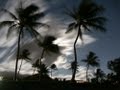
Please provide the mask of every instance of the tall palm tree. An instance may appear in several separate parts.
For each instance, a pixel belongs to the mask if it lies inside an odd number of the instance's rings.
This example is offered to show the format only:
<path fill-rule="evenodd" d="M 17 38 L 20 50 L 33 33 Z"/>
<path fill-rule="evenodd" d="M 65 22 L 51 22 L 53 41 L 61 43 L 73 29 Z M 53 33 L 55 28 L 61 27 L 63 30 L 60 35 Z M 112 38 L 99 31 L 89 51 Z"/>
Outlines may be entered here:
<path fill-rule="evenodd" d="M 59 53 L 59 46 L 55 44 L 53 44 L 53 42 L 56 38 L 53 36 L 45 36 L 43 41 L 38 43 L 39 46 L 43 48 L 42 51 L 41 55 L 37 62 L 38 62 L 41 67 L 41 62 L 42 64 L 41 60 L 43 59 L 45 52 L 47 53 L 48 52 Z M 41 78 L 41 74 L 40 72 L 40 76 Z"/>
<path fill-rule="evenodd" d="M 97 4 L 91 0 L 82 0 L 78 7 L 73 7 L 73 9 L 68 9 L 68 7 L 65 13 L 74 20 L 73 21 L 73 22 L 70 23 L 67 29 L 66 33 L 68 33 L 72 31 L 73 30 L 77 30 L 77 33 L 76 38 L 74 42 L 74 53 L 75 59 L 74 58 L 75 63 L 77 63 L 77 59 L 76 44 L 77 43 L 79 36 L 82 41 L 83 39 L 82 34 L 82 30 L 89 31 L 93 30 L 100 31 L 104 31 L 102 32 L 106 31 L 105 27 L 104 26 L 106 19 L 106 18 L 102 16 L 102 14 L 104 10 L 104 8 L 100 5 Z M 74 73 L 73 71 L 72 79 L 70 80 L 75 80 L 76 69 L 76 65 L 74 68 Z"/>
<path fill-rule="evenodd" d="M 39 27 L 46 25 L 44 24 L 39 22 L 38 20 L 42 18 L 43 16 L 44 18 L 44 13 L 40 12 L 38 12 L 39 8 L 39 7 L 33 4 L 28 5 L 30 6 L 24 7 L 23 8 L 22 4 L 21 2 L 19 6 L 18 4 L 18 6 L 15 10 L 16 13 L 13 13 L 5 9 L 2 9 L 2 11 L 3 11 L 11 16 L 11 20 L 7 21 L 4 21 L 0 22 L 0 28 L 7 26 L 9 26 L 7 36 L 8 37 L 11 33 L 12 32 L 16 30 L 17 34 L 18 32 L 18 37 L 17 52 L 16 60 L 15 69 L 15 80 L 17 80 L 17 75 L 18 61 L 19 57 L 20 47 L 21 36 L 25 36 L 24 35 L 25 30 L 30 33 L 30 34 L 32 37 L 36 37 L 36 39 L 38 35 L 41 35 L 36 31 L 36 27 L 41 26 Z"/>
<path fill-rule="evenodd" d="M 21 54 L 20 53 L 19 59 L 21 59 L 21 61 L 18 71 L 18 76 L 20 72 L 22 66 L 23 60 L 30 61 L 31 59 L 29 57 L 30 53 L 29 50 L 25 49 L 24 49 Z"/>
<path fill-rule="evenodd" d="M 57 68 L 56 64 L 52 64 L 50 67 L 51 71 L 51 78 L 52 76 L 52 70 L 57 70 Z"/>
<path fill-rule="evenodd" d="M 95 53 L 91 52 L 89 52 L 89 55 L 88 53 L 87 58 L 82 60 L 82 61 L 86 63 L 86 80 L 89 81 L 88 75 L 88 71 L 90 66 L 94 67 L 99 66 L 99 60 Z"/>

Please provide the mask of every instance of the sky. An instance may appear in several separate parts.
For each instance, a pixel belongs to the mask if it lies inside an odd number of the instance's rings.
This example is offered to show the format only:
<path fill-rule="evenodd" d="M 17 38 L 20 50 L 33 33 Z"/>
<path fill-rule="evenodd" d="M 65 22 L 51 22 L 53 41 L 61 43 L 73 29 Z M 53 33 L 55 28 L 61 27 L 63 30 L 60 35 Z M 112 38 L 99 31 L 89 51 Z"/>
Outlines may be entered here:
<path fill-rule="evenodd" d="M 66 35 L 65 32 L 66 29 L 71 20 L 72 19 L 63 14 L 64 10 L 64 7 L 71 7 L 77 4 L 79 0 L 69 0 L 69 3 L 68 0 L 26 0 L 28 5 L 30 3 L 35 3 L 41 7 L 41 11 L 44 11 L 46 14 L 42 21 L 45 23 L 47 23 L 51 26 L 48 32 L 48 29 L 43 28 L 38 31 L 44 36 L 47 35 L 53 35 L 58 38 L 57 39 L 54 43 L 59 45 L 61 50 L 61 54 L 60 55 L 56 54 L 48 54 L 46 57 L 44 62 L 49 66 L 49 65 L 55 61 L 55 62 L 59 69 L 58 71 L 54 72 L 54 77 L 61 77 L 70 78 L 71 76 L 71 70 L 69 70 L 69 66 L 70 62 L 74 59 L 73 54 L 73 42 L 75 38 L 74 36 L 77 32 L 73 32 L 71 33 Z M 108 20 L 106 24 L 106 26 L 107 32 L 105 33 L 96 32 L 88 33 L 84 33 L 83 37 L 84 41 L 84 45 L 82 45 L 80 40 L 79 39 L 77 47 L 78 45 L 77 51 L 78 53 L 79 71 L 81 71 L 76 74 L 77 79 L 84 79 L 85 75 L 85 64 L 80 61 L 85 58 L 86 58 L 86 54 L 87 56 L 90 50 L 96 53 L 100 60 L 101 69 L 105 71 L 105 72 L 109 72 L 109 71 L 106 66 L 107 65 L 107 61 L 120 57 L 120 44 L 119 40 L 120 36 L 120 29 L 119 31 L 120 25 L 119 26 L 120 17 L 119 19 L 120 14 L 119 9 L 120 11 L 120 1 L 118 0 L 94 0 L 98 3 L 102 5 L 106 8 L 106 11 L 104 15 L 106 16 Z M 9 43 L 6 38 L 7 28 L 2 29 L 4 30 L 0 30 L 0 36 L 1 40 L 0 45 L 0 74 L 3 75 L 9 75 L 5 73 L 13 73 L 14 71 L 14 63 L 16 47 L 16 38 L 9 39 Z M 22 48 L 29 48 L 31 52 L 32 50 L 31 56 L 34 61 L 38 56 L 41 51 L 41 49 L 34 42 L 27 38 L 27 36 L 22 40 L 27 42 L 23 44 Z M 17 5 L 17 1 L 15 0 L 0 0 L 0 7 L 3 7 L 8 9 L 13 12 L 15 6 Z M 21 73 L 25 74 L 27 70 L 27 72 L 31 73 L 32 69 L 30 63 L 24 62 L 23 69 Z M 10 19 L 2 15 L 2 18 L 0 18 L 0 22 L 1 21 L 5 19 Z M 89 72 L 93 72 L 92 68 Z M 13 35 L 15 38 L 14 34 Z M 30 68 L 25 68 L 28 67 Z"/>

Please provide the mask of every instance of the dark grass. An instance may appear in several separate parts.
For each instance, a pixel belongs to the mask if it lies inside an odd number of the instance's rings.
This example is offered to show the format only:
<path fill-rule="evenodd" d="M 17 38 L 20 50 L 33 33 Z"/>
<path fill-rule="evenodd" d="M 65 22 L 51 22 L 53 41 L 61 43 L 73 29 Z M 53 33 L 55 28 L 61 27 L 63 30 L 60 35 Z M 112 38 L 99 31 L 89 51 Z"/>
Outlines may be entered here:
<path fill-rule="evenodd" d="M 108 83 L 104 84 L 100 84 L 84 83 L 73 83 L 65 81 L 66 82 L 62 81 L 16 81 L 18 82 L 14 81 L 1 81 L 0 84 L 0 90 L 120 90 L 120 85 L 112 85 Z"/>

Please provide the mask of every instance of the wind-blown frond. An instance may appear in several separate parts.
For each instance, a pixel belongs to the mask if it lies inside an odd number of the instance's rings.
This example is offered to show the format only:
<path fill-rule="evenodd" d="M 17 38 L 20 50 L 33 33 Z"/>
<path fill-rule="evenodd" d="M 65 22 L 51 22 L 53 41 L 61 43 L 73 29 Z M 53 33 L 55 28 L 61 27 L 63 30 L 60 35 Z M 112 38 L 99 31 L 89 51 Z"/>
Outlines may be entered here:
<path fill-rule="evenodd" d="M 105 32 L 106 30 L 106 29 L 102 24 L 102 26 L 98 24 L 93 24 L 95 23 L 88 22 L 86 25 L 89 27 L 93 28 L 94 31 L 98 31 Z"/>
<path fill-rule="evenodd" d="M 9 27 L 7 34 L 7 38 L 10 36 L 13 31 L 16 31 L 17 27 L 16 28 L 16 24 L 13 24 L 13 25 Z"/>
<path fill-rule="evenodd" d="M 68 33 L 74 30 L 72 29 L 76 29 L 78 27 L 78 23 L 77 25 L 74 21 L 73 23 L 70 23 L 68 27 L 66 32 L 64 33 Z"/>
<path fill-rule="evenodd" d="M 15 22 L 13 21 L 4 21 L 0 22 L 0 28 L 2 28 L 6 26 L 10 26 Z"/>
<path fill-rule="evenodd" d="M 10 15 L 12 19 L 17 20 L 18 19 L 14 14 L 7 10 L 2 8 L 1 11 L 2 11 Z"/>
<path fill-rule="evenodd" d="M 49 44 L 48 51 L 55 53 L 59 53 L 60 49 L 59 51 L 59 46 L 54 44 L 50 45 Z"/>
<path fill-rule="evenodd" d="M 40 36 L 41 37 L 40 33 L 39 33 L 33 28 L 32 27 L 28 27 L 28 30 L 31 36 L 36 38 L 37 40 L 37 36 Z"/>
<path fill-rule="evenodd" d="M 32 23 L 32 27 L 37 28 L 44 27 L 49 28 L 50 26 L 44 23 L 36 22 L 32 22 L 31 25 Z"/>
<path fill-rule="evenodd" d="M 38 13 L 30 15 L 28 18 L 29 19 L 32 21 L 34 21 L 39 20 L 39 19 L 44 17 L 45 15 L 45 14 L 41 12 L 42 13 Z"/>
<path fill-rule="evenodd" d="M 26 15 L 30 15 L 39 10 L 39 7 L 33 4 L 30 5 L 23 10 L 24 14 Z"/>

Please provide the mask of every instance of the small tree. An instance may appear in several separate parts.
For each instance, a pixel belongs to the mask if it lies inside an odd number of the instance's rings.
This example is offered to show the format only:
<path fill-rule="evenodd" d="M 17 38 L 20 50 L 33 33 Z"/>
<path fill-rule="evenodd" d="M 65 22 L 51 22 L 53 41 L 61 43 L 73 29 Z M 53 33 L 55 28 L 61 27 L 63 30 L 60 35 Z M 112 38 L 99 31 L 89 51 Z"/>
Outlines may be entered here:
<path fill-rule="evenodd" d="M 56 64 L 52 64 L 50 67 L 51 71 L 51 76 L 52 78 L 52 74 L 53 70 L 57 70 L 57 68 Z"/>
<path fill-rule="evenodd" d="M 89 55 L 88 53 L 87 58 L 82 60 L 82 61 L 86 63 L 86 80 L 89 81 L 88 75 L 88 71 L 90 66 L 94 67 L 99 66 L 99 61 L 98 63 L 99 60 L 95 53 L 93 52 L 89 52 Z"/>

